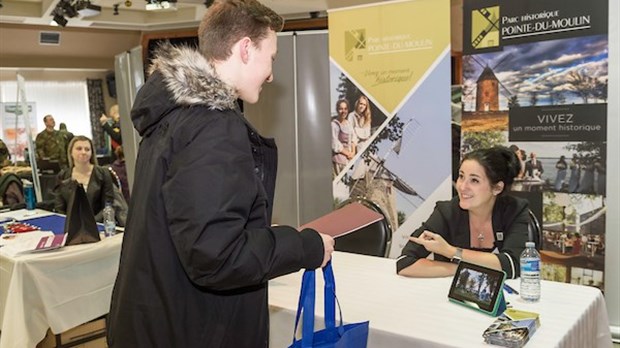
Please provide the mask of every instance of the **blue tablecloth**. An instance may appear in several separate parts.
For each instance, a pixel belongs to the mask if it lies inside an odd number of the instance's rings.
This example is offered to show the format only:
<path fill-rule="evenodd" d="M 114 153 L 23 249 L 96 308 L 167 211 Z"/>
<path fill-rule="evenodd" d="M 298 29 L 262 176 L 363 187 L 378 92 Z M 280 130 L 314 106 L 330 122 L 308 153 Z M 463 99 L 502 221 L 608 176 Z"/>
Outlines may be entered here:
<path fill-rule="evenodd" d="M 43 231 L 51 231 L 55 234 L 64 234 L 65 219 L 65 215 L 59 215 L 55 214 L 53 215 L 21 220 L 23 222 L 39 227 Z M 98 223 L 97 226 L 99 231 L 103 231 L 103 225 Z"/>

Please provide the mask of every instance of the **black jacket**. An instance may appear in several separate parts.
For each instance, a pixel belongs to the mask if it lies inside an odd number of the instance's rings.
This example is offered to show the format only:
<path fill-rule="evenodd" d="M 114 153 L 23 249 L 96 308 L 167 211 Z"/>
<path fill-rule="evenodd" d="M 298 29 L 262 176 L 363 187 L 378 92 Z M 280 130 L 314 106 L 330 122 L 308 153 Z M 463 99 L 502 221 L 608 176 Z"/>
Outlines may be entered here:
<path fill-rule="evenodd" d="M 304 268 L 319 267 L 324 256 L 321 237 L 313 230 L 298 231 L 288 226 L 270 227 L 270 213 L 275 182 L 276 152 L 274 141 L 260 136 L 236 108 L 236 94 L 215 76 L 207 62 L 195 51 L 164 46 L 160 49 L 151 69 L 152 74 L 137 95 L 131 114 L 133 124 L 142 137 L 136 165 L 136 175 L 122 249 L 120 267 L 113 293 L 108 325 L 108 343 L 110 347 L 268 347 L 268 311 L 267 280 Z"/>
<path fill-rule="evenodd" d="M 508 195 L 501 195 L 497 199 L 493 208 L 492 223 L 495 238 L 494 247 L 500 251 L 497 255 L 503 270 L 508 278 L 515 278 L 519 276 L 520 267 L 519 262 L 520 253 L 525 249 L 525 244 L 528 240 L 529 209 L 527 200 Z M 469 249 L 473 249 L 470 244 L 469 213 L 459 207 L 459 197 L 455 197 L 451 200 L 437 202 L 435 209 L 427 221 L 410 236 L 419 236 L 426 230 L 439 234 L 450 244 L 454 246 Z M 430 253 L 422 245 L 409 241 L 402 250 L 402 254 L 397 261 L 397 272 L 423 258 L 427 257 Z M 434 255 L 436 261 L 451 261 L 442 255 Z"/>
<path fill-rule="evenodd" d="M 94 166 L 88 186 L 85 189 L 88 200 L 95 216 L 95 219 L 98 223 L 103 221 L 102 211 L 105 206 L 106 202 L 114 202 L 114 188 L 111 176 L 108 169 L 98 166 Z M 61 171 L 57 176 L 57 184 L 54 193 L 54 205 L 55 211 L 64 214 L 67 212 L 67 206 L 73 191 L 73 185 L 76 183 L 71 183 L 72 167 Z"/>

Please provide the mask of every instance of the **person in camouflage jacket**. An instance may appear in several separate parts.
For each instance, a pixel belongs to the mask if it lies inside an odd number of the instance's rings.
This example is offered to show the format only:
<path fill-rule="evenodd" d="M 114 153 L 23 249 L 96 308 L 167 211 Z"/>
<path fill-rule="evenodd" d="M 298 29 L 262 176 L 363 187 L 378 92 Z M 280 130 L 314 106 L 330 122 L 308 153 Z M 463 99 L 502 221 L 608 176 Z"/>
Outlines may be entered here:
<path fill-rule="evenodd" d="M 66 146 L 65 141 L 61 134 L 56 130 L 54 129 L 55 125 L 55 121 L 52 115 L 46 115 L 44 118 L 45 129 L 37 135 L 35 143 L 37 159 L 57 160 L 62 168 L 67 167 L 66 149 L 65 151 Z"/>

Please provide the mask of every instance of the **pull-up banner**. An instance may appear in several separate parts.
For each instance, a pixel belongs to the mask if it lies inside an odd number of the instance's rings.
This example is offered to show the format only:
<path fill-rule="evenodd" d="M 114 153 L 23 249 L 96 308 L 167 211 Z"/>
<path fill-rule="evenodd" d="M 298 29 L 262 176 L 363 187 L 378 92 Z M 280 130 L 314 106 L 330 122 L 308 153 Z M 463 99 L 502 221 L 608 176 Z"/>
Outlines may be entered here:
<path fill-rule="evenodd" d="M 433 207 L 438 199 L 450 199 L 451 156 L 450 119 L 450 9 L 448 0 L 410 0 L 379 3 L 329 10 L 329 26 L 330 77 L 332 108 L 331 116 L 324 121 L 331 123 L 334 205 L 338 207 L 350 199 L 363 198 L 371 201 L 381 209 L 395 232 L 391 256 L 398 256 L 409 235 L 428 217 L 428 211 L 419 208 L 427 205 Z"/>
<path fill-rule="evenodd" d="M 549 0 L 527 1 L 501 0 L 465 0 L 463 7 L 463 77 L 462 152 L 498 145 L 511 146 L 521 161 L 521 171 L 512 186 L 513 194 L 527 198 L 532 209 L 542 223 L 541 252 L 543 263 L 543 279 L 594 286 L 604 290 L 605 268 L 605 253 L 614 250 L 607 250 L 605 223 L 607 208 L 606 202 L 608 65 L 608 0 Z"/>

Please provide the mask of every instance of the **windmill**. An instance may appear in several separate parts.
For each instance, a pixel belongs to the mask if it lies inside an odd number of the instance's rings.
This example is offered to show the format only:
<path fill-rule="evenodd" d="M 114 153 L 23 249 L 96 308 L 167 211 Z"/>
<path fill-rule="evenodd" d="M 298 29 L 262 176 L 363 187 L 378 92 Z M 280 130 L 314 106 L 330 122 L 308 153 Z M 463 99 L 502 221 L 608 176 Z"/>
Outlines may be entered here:
<path fill-rule="evenodd" d="M 512 93 L 503 85 L 495 75 L 494 70 L 505 61 L 508 55 L 505 55 L 498 63 L 491 67 L 487 64 L 483 64 L 474 56 L 470 56 L 472 60 L 484 69 L 476 81 L 476 111 L 480 112 L 499 111 L 499 98 L 500 86 L 502 89 L 502 94 L 509 99 L 512 97 Z"/>
<path fill-rule="evenodd" d="M 479 34 L 472 38 L 472 47 L 479 48 L 490 47 L 497 46 L 499 39 L 499 23 L 500 21 L 498 17 L 499 12 L 494 11 L 490 12 L 487 8 L 483 8 L 478 10 L 478 12 L 484 19 L 487 23 L 487 25 Z"/>
<path fill-rule="evenodd" d="M 391 224 L 394 228 L 398 227 L 397 213 L 395 199 L 395 194 L 398 193 L 413 206 L 417 208 L 417 204 L 411 201 L 411 198 L 416 197 L 423 201 L 427 198 L 422 196 L 403 179 L 393 171 L 386 167 L 387 159 L 393 154 L 399 154 L 403 146 L 403 141 L 411 141 L 415 132 L 419 129 L 420 125 L 413 117 L 403 126 L 403 134 L 396 140 L 392 144 L 387 152 L 381 157 L 371 154 L 364 160 L 360 161 L 352 176 L 349 186 L 350 197 L 365 197 L 374 200 L 388 212 Z M 407 139 L 403 139 L 405 132 L 408 128 L 411 132 Z"/>

